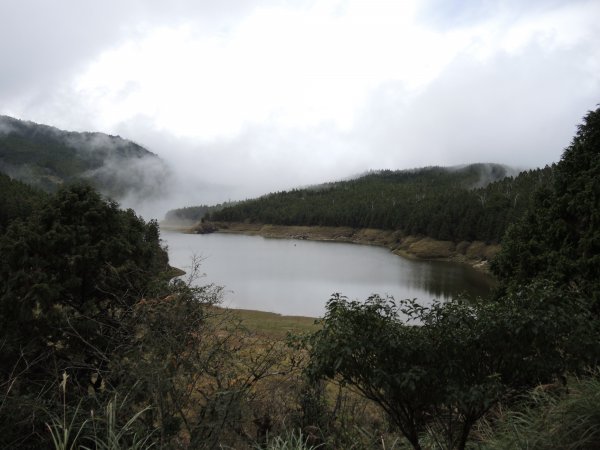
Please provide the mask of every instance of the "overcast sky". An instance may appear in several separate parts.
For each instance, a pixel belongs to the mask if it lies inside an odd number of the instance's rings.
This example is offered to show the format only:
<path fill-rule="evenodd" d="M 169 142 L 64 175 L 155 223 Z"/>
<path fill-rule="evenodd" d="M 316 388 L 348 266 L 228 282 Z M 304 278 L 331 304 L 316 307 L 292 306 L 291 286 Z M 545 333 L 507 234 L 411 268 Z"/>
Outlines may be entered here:
<path fill-rule="evenodd" d="M 0 5 L 0 113 L 76 131 L 101 131 L 134 140 L 165 159 L 178 177 L 172 207 L 252 197 L 266 192 L 344 178 L 371 169 L 400 169 L 432 165 L 453 165 L 474 162 L 496 162 L 519 167 L 535 167 L 558 161 L 584 114 L 600 102 L 600 0 L 395 0 L 289 0 L 102 0 L 1 0 Z"/>

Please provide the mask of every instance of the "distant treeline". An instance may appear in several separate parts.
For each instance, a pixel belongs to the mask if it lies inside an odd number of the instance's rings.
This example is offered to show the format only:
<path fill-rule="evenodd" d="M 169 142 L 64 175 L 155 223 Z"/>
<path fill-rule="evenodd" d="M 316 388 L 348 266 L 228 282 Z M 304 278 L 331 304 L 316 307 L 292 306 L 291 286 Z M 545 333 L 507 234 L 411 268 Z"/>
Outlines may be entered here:
<path fill-rule="evenodd" d="M 165 216 L 164 221 L 167 223 L 173 223 L 190 224 L 198 222 L 202 220 L 208 211 L 210 207 L 207 205 L 202 205 L 198 206 L 194 206 L 181 208 L 168 211 Z"/>
<path fill-rule="evenodd" d="M 169 210 L 165 215 L 164 222 L 171 224 L 181 224 L 185 225 L 187 224 L 191 225 L 199 222 L 211 214 L 211 213 L 219 211 L 227 207 L 235 206 L 238 202 L 225 202 L 225 203 L 214 205 L 213 206 L 203 205 L 186 207 Z"/>
<path fill-rule="evenodd" d="M 508 168 L 494 164 L 473 164 L 459 168 L 430 167 L 416 170 L 374 172 L 353 180 L 325 184 L 317 187 L 273 193 L 210 213 L 210 220 L 223 221 L 264 223 L 284 225 L 333 226 L 348 226 L 356 228 L 373 228 L 401 230 L 408 234 L 420 234 L 443 240 L 500 242 L 507 226 L 523 215 L 529 206 L 532 192 L 551 181 L 553 169 L 549 167 L 521 172 L 516 176 L 507 176 Z"/>

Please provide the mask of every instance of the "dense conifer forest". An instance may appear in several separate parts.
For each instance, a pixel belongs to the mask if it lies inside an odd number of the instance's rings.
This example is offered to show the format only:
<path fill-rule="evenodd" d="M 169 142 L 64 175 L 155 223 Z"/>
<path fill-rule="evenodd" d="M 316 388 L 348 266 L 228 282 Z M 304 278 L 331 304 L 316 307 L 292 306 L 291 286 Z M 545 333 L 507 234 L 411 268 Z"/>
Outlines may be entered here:
<path fill-rule="evenodd" d="M 191 206 L 169 210 L 165 215 L 164 220 L 164 224 L 169 224 L 183 226 L 190 226 L 199 223 L 213 212 L 218 211 L 229 206 L 232 206 L 238 202 L 227 202 L 225 203 L 209 206 L 207 205 Z"/>
<path fill-rule="evenodd" d="M 293 220 L 317 224 L 319 212 L 327 223 L 393 227 L 455 239 L 472 238 L 502 241 L 502 250 L 491 266 L 500 284 L 491 298 L 433 303 L 373 296 L 365 301 L 352 301 L 336 294 L 328 301 L 326 313 L 311 332 L 286 338 L 250 330 L 234 312 L 219 308 L 221 287 L 193 283 L 194 270 L 185 278 L 174 278 L 156 221 L 147 222 L 84 184 L 69 185 L 49 194 L 0 175 L 0 448 L 99 449 L 134 448 L 191 449 L 389 449 L 501 449 L 560 448 L 583 449 L 600 448 L 600 360 L 600 108 L 585 115 L 572 142 L 555 166 L 503 178 L 502 167 L 490 166 L 497 180 L 480 187 L 482 167 L 379 173 L 322 187 L 269 195 L 211 214 L 224 220 Z M 409 205 L 423 207 L 414 219 Z"/>
<path fill-rule="evenodd" d="M 526 171 L 511 177 L 507 168 L 494 164 L 473 164 L 463 167 L 451 168 L 433 167 L 413 170 L 373 172 L 352 180 L 325 184 L 310 188 L 274 193 L 211 212 L 208 218 L 215 221 L 247 222 L 290 225 L 349 226 L 355 228 L 373 228 L 401 230 L 407 234 L 424 235 L 440 240 L 461 241 L 485 241 L 491 243 L 499 243 L 508 225 L 520 217 L 529 206 L 532 193 L 539 187 L 550 183 L 552 178 L 552 167 Z"/>

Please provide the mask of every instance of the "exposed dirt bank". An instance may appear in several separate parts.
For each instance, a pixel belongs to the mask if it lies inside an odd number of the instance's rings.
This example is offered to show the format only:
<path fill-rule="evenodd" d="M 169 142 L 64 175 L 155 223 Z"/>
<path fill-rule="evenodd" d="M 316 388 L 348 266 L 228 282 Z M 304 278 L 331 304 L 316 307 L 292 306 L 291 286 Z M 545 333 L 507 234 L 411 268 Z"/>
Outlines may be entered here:
<path fill-rule="evenodd" d="M 457 243 L 449 241 L 441 241 L 426 237 L 405 235 L 399 231 L 372 229 L 354 229 L 349 227 L 291 226 L 217 222 L 208 224 L 199 224 L 194 227 L 168 227 L 164 229 L 192 233 L 205 233 L 212 232 L 257 235 L 269 238 L 279 238 L 324 241 L 335 241 L 382 246 L 389 248 L 393 253 L 404 257 L 431 260 L 441 260 L 468 264 L 479 270 L 487 272 L 489 262 L 500 250 L 500 245 L 490 245 L 479 241 L 469 242 L 465 241 Z"/>

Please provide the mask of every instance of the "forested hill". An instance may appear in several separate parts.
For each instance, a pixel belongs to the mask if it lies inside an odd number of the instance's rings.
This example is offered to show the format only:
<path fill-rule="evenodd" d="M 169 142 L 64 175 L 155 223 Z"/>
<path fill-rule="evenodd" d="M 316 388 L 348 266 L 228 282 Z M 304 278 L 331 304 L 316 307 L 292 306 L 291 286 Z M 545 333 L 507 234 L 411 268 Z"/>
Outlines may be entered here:
<path fill-rule="evenodd" d="M 209 219 L 215 221 L 249 222 L 290 225 L 349 226 L 356 228 L 375 228 L 401 230 L 408 234 L 419 234 L 442 240 L 499 242 L 508 225 L 523 215 L 530 202 L 531 192 L 551 179 L 552 167 L 522 172 L 516 176 L 510 176 L 510 169 L 496 164 L 473 164 L 465 166 L 448 168 L 433 167 L 411 170 L 373 172 L 352 180 L 329 183 L 316 187 L 273 193 L 210 213 Z"/>
<path fill-rule="evenodd" d="M 34 211 L 38 210 L 47 199 L 47 194 L 23 183 L 12 179 L 4 174 L 0 173 L 0 234 L 4 232 L 7 226 L 13 221 L 17 219 L 25 219 L 33 214 Z"/>
<path fill-rule="evenodd" d="M 142 197 L 158 193 L 169 172 L 166 165 L 158 156 L 135 143 L 119 137 L 95 132 L 69 132 L 45 125 L 20 120 L 6 116 L 0 116 L 0 172 L 49 192 L 54 192 L 62 184 L 83 179 L 87 180 L 103 193 L 114 198 L 121 198 L 127 195 Z"/>
<path fill-rule="evenodd" d="M 226 202 L 210 206 L 206 205 L 192 206 L 173 209 L 167 212 L 162 222 L 164 225 L 187 226 L 191 226 L 196 224 L 206 217 L 210 216 L 213 212 L 222 210 L 223 209 L 238 204 L 238 202 Z"/>

